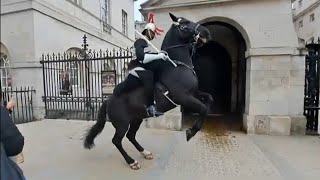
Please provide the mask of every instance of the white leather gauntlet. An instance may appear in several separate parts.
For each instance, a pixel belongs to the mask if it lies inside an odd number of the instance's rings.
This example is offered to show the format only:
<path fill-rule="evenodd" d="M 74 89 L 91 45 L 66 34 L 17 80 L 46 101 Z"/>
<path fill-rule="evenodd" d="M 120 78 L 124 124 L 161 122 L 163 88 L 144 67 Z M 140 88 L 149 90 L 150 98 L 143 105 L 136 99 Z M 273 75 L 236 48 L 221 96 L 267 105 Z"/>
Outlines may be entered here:
<path fill-rule="evenodd" d="M 161 59 L 165 60 L 166 56 L 164 53 L 161 53 L 157 54 L 146 54 L 145 53 L 143 62 L 144 64 L 147 63 L 152 62 L 152 61 Z"/>

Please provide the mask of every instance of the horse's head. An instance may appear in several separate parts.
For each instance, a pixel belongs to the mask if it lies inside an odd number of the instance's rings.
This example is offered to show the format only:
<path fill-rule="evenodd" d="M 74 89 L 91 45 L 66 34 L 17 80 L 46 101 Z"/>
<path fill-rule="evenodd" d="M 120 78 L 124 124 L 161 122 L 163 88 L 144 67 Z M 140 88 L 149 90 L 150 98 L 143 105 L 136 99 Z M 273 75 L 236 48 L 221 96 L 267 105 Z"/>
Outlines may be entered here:
<path fill-rule="evenodd" d="M 203 26 L 197 23 L 191 21 L 183 17 L 177 17 L 171 13 L 169 13 L 170 16 L 174 24 L 173 26 L 177 27 L 178 31 L 176 32 L 178 32 L 177 36 L 185 43 L 191 42 L 195 42 L 202 41 L 199 43 L 206 43 L 211 37 L 209 30 Z"/>

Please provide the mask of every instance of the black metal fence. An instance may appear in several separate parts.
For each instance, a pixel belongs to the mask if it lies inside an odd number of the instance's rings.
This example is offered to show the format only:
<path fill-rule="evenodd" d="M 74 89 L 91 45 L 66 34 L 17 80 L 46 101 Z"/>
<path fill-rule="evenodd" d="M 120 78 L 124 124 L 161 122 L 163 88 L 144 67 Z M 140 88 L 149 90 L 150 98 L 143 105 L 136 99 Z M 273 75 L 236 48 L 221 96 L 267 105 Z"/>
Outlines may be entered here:
<path fill-rule="evenodd" d="M 317 134 L 319 114 L 319 91 L 320 69 L 320 40 L 319 38 L 318 42 L 310 42 L 312 43 L 306 45 L 307 48 L 309 52 L 307 56 L 306 55 L 305 68 L 305 79 L 304 100 L 304 115 L 306 116 L 307 120 L 307 134 Z"/>
<path fill-rule="evenodd" d="M 43 100 L 45 104 L 46 118 L 58 119 L 71 119 L 96 120 L 97 116 L 97 112 L 103 100 L 107 99 L 112 92 L 115 85 L 123 81 L 128 72 L 127 71 L 127 66 L 133 57 L 129 48 L 125 49 L 101 50 L 97 51 L 88 49 L 87 39 L 84 35 L 82 49 L 78 51 L 43 55 L 41 62 L 43 71 L 44 93 Z"/>
<path fill-rule="evenodd" d="M 17 124 L 25 123 L 34 121 L 35 120 L 33 112 L 33 95 L 36 91 L 32 88 L 28 87 L 19 87 L 21 88 L 9 89 L 3 89 L 1 95 L 5 106 L 10 100 L 14 100 L 16 104 L 11 114 L 13 121 Z"/>

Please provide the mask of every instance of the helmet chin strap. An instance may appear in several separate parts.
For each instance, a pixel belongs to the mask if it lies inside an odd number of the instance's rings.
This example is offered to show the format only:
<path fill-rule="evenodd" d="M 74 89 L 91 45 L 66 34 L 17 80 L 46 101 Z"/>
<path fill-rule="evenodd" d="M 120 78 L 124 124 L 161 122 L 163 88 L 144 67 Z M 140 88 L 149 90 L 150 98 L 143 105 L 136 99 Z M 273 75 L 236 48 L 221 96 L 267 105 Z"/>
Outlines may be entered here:
<path fill-rule="evenodd" d="M 150 31 L 152 30 L 148 30 L 148 39 L 151 40 L 151 32 Z"/>

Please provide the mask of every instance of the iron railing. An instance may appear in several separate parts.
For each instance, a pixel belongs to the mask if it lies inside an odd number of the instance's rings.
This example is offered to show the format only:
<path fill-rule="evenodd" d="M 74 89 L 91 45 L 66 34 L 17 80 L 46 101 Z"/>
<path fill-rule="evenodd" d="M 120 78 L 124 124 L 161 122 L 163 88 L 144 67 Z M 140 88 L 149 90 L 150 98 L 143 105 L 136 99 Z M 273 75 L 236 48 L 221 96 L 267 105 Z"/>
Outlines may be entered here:
<path fill-rule="evenodd" d="M 319 109 L 320 109 L 319 104 L 319 92 L 320 70 L 320 40 L 319 38 L 318 42 L 314 42 L 314 41 L 309 44 L 306 45 L 307 48 L 309 52 L 307 56 L 306 55 L 305 66 L 305 78 L 304 101 L 304 115 L 306 116 L 307 120 L 307 125 L 306 129 L 307 134 L 317 134 L 318 129 Z"/>
<path fill-rule="evenodd" d="M 87 39 L 84 35 L 82 49 L 78 52 L 68 52 L 43 55 L 41 62 L 43 71 L 44 93 L 43 100 L 45 104 L 45 108 L 46 118 L 57 119 L 71 119 L 96 120 L 97 116 L 97 112 L 102 103 L 102 101 L 108 98 L 116 84 L 122 82 L 125 78 L 127 74 L 127 66 L 132 58 L 131 52 L 129 48 L 125 49 L 102 50 L 96 51 L 88 49 Z"/>
<path fill-rule="evenodd" d="M 11 114 L 11 116 L 13 120 L 16 124 L 26 123 L 31 122 L 35 120 L 33 112 L 33 95 L 36 91 L 31 87 L 19 87 L 21 88 L 17 88 L 11 89 L 13 88 L 8 89 L 4 88 L 2 91 L 2 99 L 4 103 L 5 107 L 10 100 L 14 100 L 16 104 Z"/>

